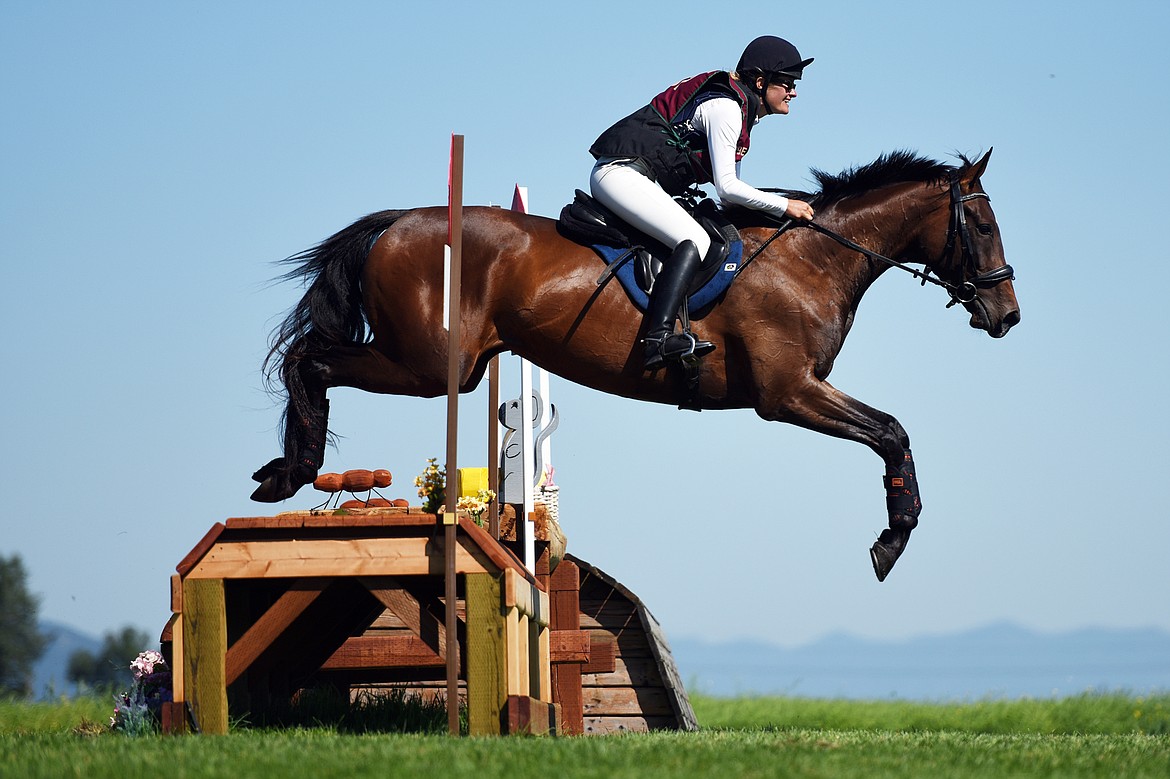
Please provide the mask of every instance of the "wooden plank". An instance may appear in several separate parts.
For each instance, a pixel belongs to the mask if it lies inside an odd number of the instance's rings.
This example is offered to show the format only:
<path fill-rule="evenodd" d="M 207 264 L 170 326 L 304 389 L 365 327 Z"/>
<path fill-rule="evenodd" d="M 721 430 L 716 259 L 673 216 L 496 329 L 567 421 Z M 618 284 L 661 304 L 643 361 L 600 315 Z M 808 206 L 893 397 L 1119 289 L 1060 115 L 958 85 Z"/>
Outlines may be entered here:
<path fill-rule="evenodd" d="M 616 643 L 611 636 L 590 633 L 590 660 L 581 667 L 582 674 L 614 672 L 616 665 Z"/>
<path fill-rule="evenodd" d="M 185 665 L 185 647 L 183 637 L 184 630 L 182 614 L 173 614 L 168 623 L 168 628 L 170 632 L 171 649 L 170 666 L 172 670 L 172 699 L 177 702 L 185 702 L 186 698 L 185 685 L 186 676 Z"/>
<path fill-rule="evenodd" d="M 616 658 L 614 668 L 611 672 L 592 673 L 582 674 L 582 684 L 591 687 L 608 687 L 623 686 L 632 687 L 655 686 L 663 686 L 663 682 L 657 665 L 652 658 L 632 658 L 628 659 Z"/>
<path fill-rule="evenodd" d="M 173 614 L 180 614 L 182 611 L 182 577 L 176 573 L 170 577 L 171 591 L 171 610 Z"/>
<path fill-rule="evenodd" d="M 666 691 L 659 687 L 630 688 L 626 687 L 608 688 L 595 687 L 583 689 L 583 708 L 585 716 L 617 715 L 656 716 L 674 716 Z"/>
<path fill-rule="evenodd" d="M 375 576 L 442 575 L 444 562 L 442 545 L 427 538 L 367 538 L 363 539 L 336 539 L 261 541 L 242 541 L 215 544 L 188 574 L 186 578 L 293 578 L 335 576 Z M 456 561 L 457 573 L 482 573 L 492 570 L 493 566 L 481 552 L 458 544 Z"/>
<path fill-rule="evenodd" d="M 550 631 L 546 624 L 542 625 L 538 624 L 535 628 L 534 656 L 533 660 L 535 667 L 536 678 L 534 687 L 538 699 L 545 702 L 552 702 L 551 651 Z"/>
<path fill-rule="evenodd" d="M 445 659 L 436 653 L 421 639 L 413 635 L 401 634 L 381 637 L 360 636 L 350 638 L 322 665 L 321 671 L 419 667 L 445 667 Z"/>
<path fill-rule="evenodd" d="M 281 634 L 319 597 L 329 582 L 324 579 L 304 579 L 295 581 L 227 651 L 225 673 L 226 684 L 231 685 L 270 645 Z"/>
<path fill-rule="evenodd" d="M 618 717 L 584 717 L 584 730 L 587 735 L 614 735 L 624 733 L 643 733 L 658 730 L 672 730 L 677 729 L 673 718 L 656 716 L 650 717 L 628 716 Z"/>
<path fill-rule="evenodd" d="M 580 628 L 598 628 L 616 632 L 626 629 L 643 630 L 635 609 L 631 605 L 628 609 L 624 604 L 611 604 L 592 610 L 583 603 L 580 608 Z"/>
<path fill-rule="evenodd" d="M 506 702 L 503 730 L 506 735 L 559 735 L 559 707 L 527 696 L 509 696 Z"/>
<path fill-rule="evenodd" d="M 582 692 L 582 677 L 579 664 L 552 665 L 553 702 L 560 706 L 560 720 L 562 732 L 568 735 L 580 735 L 584 734 Z"/>
<path fill-rule="evenodd" d="M 646 658 L 653 657 L 649 641 L 645 633 L 639 630 L 624 630 L 616 634 L 600 629 L 588 630 L 595 643 L 607 642 L 613 645 L 615 656 Z"/>
<path fill-rule="evenodd" d="M 466 667 L 469 731 L 470 735 L 498 735 L 501 730 L 501 714 L 506 704 L 508 679 L 506 673 L 507 654 L 504 627 L 500 614 L 502 594 L 500 576 L 485 573 L 465 575 L 467 614 L 466 645 L 467 650 Z"/>
<path fill-rule="evenodd" d="M 186 714 L 187 710 L 186 703 L 179 701 L 162 702 L 160 709 L 160 724 L 161 730 L 164 734 L 175 735 L 186 734 L 188 731 Z"/>
<path fill-rule="evenodd" d="M 184 576 L 196 565 L 203 556 L 214 544 L 226 527 L 221 523 L 215 523 L 194 548 L 180 562 L 176 568 L 179 575 Z"/>
<path fill-rule="evenodd" d="M 583 663 L 576 660 L 588 661 L 592 642 L 588 632 L 580 630 L 580 613 L 579 600 L 580 578 L 579 568 L 575 563 L 563 560 L 549 576 L 547 582 L 550 601 L 550 625 L 554 632 L 550 636 L 550 660 L 554 663 L 552 670 L 553 701 L 560 706 L 562 732 L 569 735 L 584 735 L 582 691 L 583 681 L 581 670 Z M 566 660 L 574 661 L 566 664 L 556 664 L 559 658 L 562 663 Z M 547 559 L 547 550 L 541 559 Z"/>
<path fill-rule="evenodd" d="M 589 661 L 591 641 L 589 632 L 579 630 L 552 630 L 550 634 L 550 658 L 552 663 L 572 663 L 583 664 Z"/>
<path fill-rule="evenodd" d="M 446 636 L 441 623 L 400 581 L 390 577 L 368 578 L 360 579 L 363 585 L 417 637 L 435 654 L 445 659 L 446 655 Z"/>
<path fill-rule="evenodd" d="M 532 616 L 535 610 L 533 603 L 532 592 L 533 585 L 513 569 L 509 568 L 505 570 L 504 581 L 504 594 L 503 607 L 508 608 L 516 608 L 523 616 Z"/>
<path fill-rule="evenodd" d="M 380 508 L 283 512 L 275 516 L 255 517 L 237 517 L 226 520 L 226 527 L 231 530 L 292 530 L 300 528 L 338 528 L 347 527 L 400 528 L 435 527 L 435 515 L 422 512 L 421 508 L 380 507 Z"/>
<path fill-rule="evenodd" d="M 460 516 L 459 521 L 461 540 L 469 545 L 473 545 L 484 553 L 498 570 L 512 569 L 533 584 L 537 583 L 535 578 L 515 555 L 506 547 L 497 542 L 485 529 L 479 527 L 470 517 Z"/>
<path fill-rule="evenodd" d="M 223 581 L 218 579 L 185 579 L 184 584 L 183 600 L 185 608 L 183 615 L 183 669 L 186 698 L 190 705 L 198 731 L 207 734 L 226 734 L 228 729 L 228 712 L 225 677 L 225 660 L 227 651 L 226 616 Z"/>
<path fill-rule="evenodd" d="M 665 636 L 658 622 L 644 605 L 639 604 L 639 616 L 643 623 L 653 656 L 655 657 L 671 709 L 677 720 L 679 729 L 687 731 L 699 731 L 699 723 L 691 705 Z"/>

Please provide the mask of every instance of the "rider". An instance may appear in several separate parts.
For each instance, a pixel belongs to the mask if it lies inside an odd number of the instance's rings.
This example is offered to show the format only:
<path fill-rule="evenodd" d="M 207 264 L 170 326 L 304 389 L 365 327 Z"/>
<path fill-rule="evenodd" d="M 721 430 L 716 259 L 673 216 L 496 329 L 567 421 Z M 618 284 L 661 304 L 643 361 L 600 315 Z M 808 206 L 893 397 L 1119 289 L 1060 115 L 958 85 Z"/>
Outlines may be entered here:
<path fill-rule="evenodd" d="M 645 368 L 653 371 L 666 361 L 707 354 L 715 348 L 713 343 L 695 340 L 689 333 L 674 333 L 675 319 L 690 284 L 712 243 L 705 230 L 673 199 L 697 184 L 712 182 L 721 201 L 803 220 L 811 220 L 815 214 L 808 203 L 755 189 L 739 179 L 740 161 L 749 148 L 751 128 L 765 115 L 789 113 L 789 102 L 796 97 L 795 83 L 813 58 L 802 59 L 795 46 L 780 37 L 765 36 L 754 39 L 745 49 L 734 72 L 714 71 L 700 74 L 669 87 L 647 105 L 607 129 L 589 149 L 597 161 L 589 178 L 592 196 L 641 231 L 663 242 L 672 252 L 652 287 L 646 313 Z"/>

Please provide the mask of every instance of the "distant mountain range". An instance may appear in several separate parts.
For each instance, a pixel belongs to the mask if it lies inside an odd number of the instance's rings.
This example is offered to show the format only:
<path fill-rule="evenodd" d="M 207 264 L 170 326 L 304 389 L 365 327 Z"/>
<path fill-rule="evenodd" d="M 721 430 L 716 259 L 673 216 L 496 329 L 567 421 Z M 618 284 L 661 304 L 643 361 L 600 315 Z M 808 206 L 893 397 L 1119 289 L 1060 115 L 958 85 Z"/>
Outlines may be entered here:
<path fill-rule="evenodd" d="M 86 650 L 95 655 L 102 650 L 102 641 L 65 625 L 42 620 L 38 625 L 40 632 L 48 638 L 48 643 L 44 652 L 34 665 L 34 678 L 33 691 L 38 699 L 50 699 L 73 694 L 76 687 L 65 678 L 70 656 L 77 650 Z"/>
<path fill-rule="evenodd" d="M 1060 697 L 1091 691 L 1114 691 L 1141 694 L 1170 691 L 1170 634 L 1156 629 L 1088 629 L 1056 634 L 1037 633 L 1011 624 L 997 624 L 965 632 L 893 642 L 874 641 L 836 634 L 797 648 L 782 648 L 760 642 L 709 643 L 686 639 L 670 640 L 672 651 L 688 690 L 719 696 L 767 694 L 817 698 L 941 700 L 965 700 L 989 698 Z M 42 699 L 72 694 L 73 688 L 64 677 L 69 658 L 79 648 L 99 653 L 102 641 L 59 623 L 41 622 L 40 629 L 52 640 L 35 667 L 34 689 Z"/>
<path fill-rule="evenodd" d="M 997 624 L 951 635 L 920 637 L 901 642 L 872 641 L 836 634 L 803 646 L 789 649 L 748 641 L 718 644 L 687 640 L 670 641 L 682 678 L 688 689 L 718 696 L 765 694 L 820 698 L 938 700 L 965 700 L 989 698 L 1063 697 L 1091 691 L 1142 694 L 1170 691 L 1170 634 L 1154 629 L 1091 629 L 1044 635 L 1010 624 Z"/>

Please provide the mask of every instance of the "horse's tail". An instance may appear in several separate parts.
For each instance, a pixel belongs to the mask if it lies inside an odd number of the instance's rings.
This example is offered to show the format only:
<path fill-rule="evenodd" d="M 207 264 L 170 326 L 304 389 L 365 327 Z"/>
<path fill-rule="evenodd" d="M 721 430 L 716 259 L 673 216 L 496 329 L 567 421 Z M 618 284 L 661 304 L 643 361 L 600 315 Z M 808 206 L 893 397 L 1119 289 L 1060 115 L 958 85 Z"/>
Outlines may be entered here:
<path fill-rule="evenodd" d="M 282 261 L 296 266 L 280 276 L 278 280 L 300 280 L 308 285 L 306 292 L 279 327 L 272 334 L 269 351 L 262 366 L 266 384 L 275 395 L 288 397 L 282 425 L 285 429 L 286 453 L 291 436 L 287 435 L 291 419 L 294 415 L 311 429 L 323 428 L 325 413 L 323 398 L 318 400 L 310 393 L 300 366 L 301 361 L 323 353 L 335 346 L 362 343 L 367 339 L 367 323 L 362 304 L 361 276 L 368 254 L 377 238 L 406 212 L 400 211 L 382 211 L 366 216 L 315 246 Z"/>

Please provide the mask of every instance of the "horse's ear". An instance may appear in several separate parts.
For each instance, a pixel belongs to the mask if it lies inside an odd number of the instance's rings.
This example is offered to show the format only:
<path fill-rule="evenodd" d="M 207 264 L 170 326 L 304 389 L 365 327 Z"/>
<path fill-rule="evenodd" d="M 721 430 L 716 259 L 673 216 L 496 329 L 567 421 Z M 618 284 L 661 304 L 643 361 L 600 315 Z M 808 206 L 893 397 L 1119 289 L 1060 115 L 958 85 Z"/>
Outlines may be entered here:
<path fill-rule="evenodd" d="M 979 180 L 985 171 L 993 149 L 992 147 L 976 162 L 971 165 L 964 177 L 969 182 L 974 182 Z"/>

